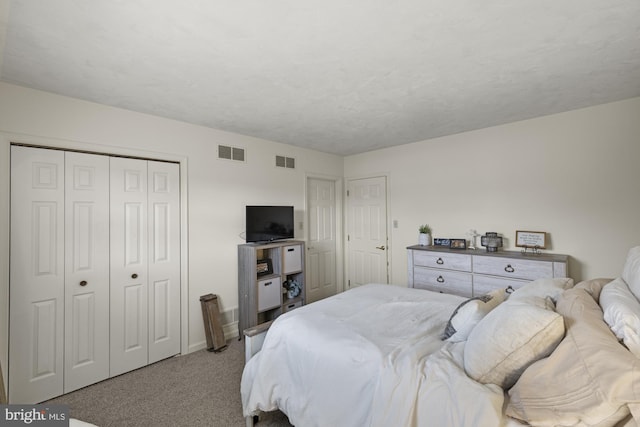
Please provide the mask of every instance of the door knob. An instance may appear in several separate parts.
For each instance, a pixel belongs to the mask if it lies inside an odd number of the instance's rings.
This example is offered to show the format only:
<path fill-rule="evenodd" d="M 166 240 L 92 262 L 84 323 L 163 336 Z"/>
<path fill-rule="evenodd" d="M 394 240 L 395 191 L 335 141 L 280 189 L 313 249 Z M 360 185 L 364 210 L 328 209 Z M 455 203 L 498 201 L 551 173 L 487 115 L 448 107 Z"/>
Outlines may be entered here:
<path fill-rule="evenodd" d="M 85 286 L 87 285 L 87 281 L 83 281 L 85 280 L 82 281 L 78 284 L 81 286 Z"/>
<path fill-rule="evenodd" d="M 131 275 L 131 278 L 135 279 L 139 276 L 138 275 L 134 273 L 134 274 Z"/>
<path fill-rule="evenodd" d="M 383 250 L 385 250 L 386 249 L 384 245 L 380 246 L 377 246 L 376 249 Z"/>

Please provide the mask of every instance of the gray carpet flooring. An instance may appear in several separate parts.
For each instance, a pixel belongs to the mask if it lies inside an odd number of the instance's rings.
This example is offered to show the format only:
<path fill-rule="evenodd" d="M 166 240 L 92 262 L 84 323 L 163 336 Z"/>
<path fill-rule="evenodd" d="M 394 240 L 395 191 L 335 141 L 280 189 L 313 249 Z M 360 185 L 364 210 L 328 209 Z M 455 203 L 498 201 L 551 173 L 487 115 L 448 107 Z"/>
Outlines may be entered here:
<path fill-rule="evenodd" d="M 183 356 L 174 357 L 104 381 L 53 399 L 45 403 L 70 405 L 70 416 L 102 427 L 149 426 L 167 426 L 212 427 L 245 426 L 245 421 L 242 415 L 240 393 L 240 382 L 244 361 L 244 342 L 233 339 L 228 342 L 228 348 L 218 354 L 202 350 Z M 290 427 L 287 417 L 279 411 L 261 415 L 258 427 Z"/>

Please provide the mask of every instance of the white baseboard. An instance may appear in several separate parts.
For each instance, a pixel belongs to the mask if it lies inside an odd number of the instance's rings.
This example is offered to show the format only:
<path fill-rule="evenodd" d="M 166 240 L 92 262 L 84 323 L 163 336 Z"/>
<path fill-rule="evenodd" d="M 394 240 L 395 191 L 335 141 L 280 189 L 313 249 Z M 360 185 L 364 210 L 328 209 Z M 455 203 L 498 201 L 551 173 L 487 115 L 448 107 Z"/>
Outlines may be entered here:
<path fill-rule="evenodd" d="M 238 338 L 239 334 L 238 329 L 238 321 L 223 325 L 223 331 L 226 341 L 234 338 Z M 206 340 L 204 340 L 199 342 L 188 345 L 188 353 L 190 353 L 201 350 L 207 348 Z"/>
<path fill-rule="evenodd" d="M 190 353 L 201 350 L 207 348 L 206 341 L 206 340 L 194 344 L 190 344 L 188 348 L 188 353 Z"/>

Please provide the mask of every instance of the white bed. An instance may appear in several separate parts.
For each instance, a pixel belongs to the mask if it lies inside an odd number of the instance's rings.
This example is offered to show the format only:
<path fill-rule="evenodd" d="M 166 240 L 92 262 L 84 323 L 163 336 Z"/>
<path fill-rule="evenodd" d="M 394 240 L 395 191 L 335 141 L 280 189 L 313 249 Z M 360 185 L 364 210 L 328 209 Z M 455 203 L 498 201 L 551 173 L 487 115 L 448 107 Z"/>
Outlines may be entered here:
<path fill-rule="evenodd" d="M 281 409 L 295 426 L 380 425 L 409 425 L 415 411 L 427 410 L 416 403 L 415 398 L 420 392 L 426 393 L 426 383 L 434 392 L 447 393 L 442 387 L 454 381 L 468 383 L 466 403 L 458 396 L 455 403 L 464 405 L 467 414 L 471 404 L 479 408 L 479 415 L 490 417 L 501 412 L 503 396 L 499 387 L 481 385 L 470 380 L 457 366 L 463 344 L 446 343 L 439 338 L 451 313 L 466 298 L 386 285 L 366 285 L 293 311 L 279 318 L 271 327 L 261 351 L 248 362 L 244 372 L 242 386 L 245 415 Z M 425 377 L 433 372 L 439 381 L 424 382 Z M 438 353 L 437 357 L 427 358 L 433 353 Z M 487 411 L 487 402 L 494 411 Z"/>
<path fill-rule="evenodd" d="M 570 279 L 549 279 L 518 290 L 505 302 L 474 319 L 475 324 L 459 342 L 442 341 L 441 336 L 453 312 L 466 298 L 388 285 L 366 285 L 284 314 L 271 325 L 260 351 L 247 362 L 242 378 L 241 391 L 244 415 L 249 419 L 263 411 L 282 410 L 297 427 L 327 426 L 523 426 L 526 419 L 537 425 L 636 425 L 630 414 L 640 402 L 640 361 L 618 342 L 602 319 L 602 312 L 597 302 L 600 290 L 608 280 L 585 282 L 568 291 L 574 285 Z M 553 369 L 572 370 L 562 364 L 569 363 L 587 370 L 600 363 L 602 359 L 624 371 L 615 377 L 578 385 L 580 393 L 570 388 L 574 385 Z M 541 397 L 539 379 L 546 375 L 559 379 L 569 390 L 547 391 Z M 568 401 L 564 396 L 581 394 L 601 396 L 602 402 Z M 590 321 L 605 336 L 597 349 L 589 348 L 594 335 Z M 595 318 L 585 323 L 578 317 L 590 310 Z M 540 408 L 539 401 L 551 396 L 545 407 Z M 567 346 L 580 345 L 581 340 L 587 342 L 584 349 Z M 557 310 L 551 300 L 560 300 Z M 614 368 L 602 367 L 606 374 Z M 625 353 L 611 356 L 608 351 Z M 561 414 L 554 413 L 554 408 L 560 407 Z M 640 267 L 640 248 L 637 254 Z"/>

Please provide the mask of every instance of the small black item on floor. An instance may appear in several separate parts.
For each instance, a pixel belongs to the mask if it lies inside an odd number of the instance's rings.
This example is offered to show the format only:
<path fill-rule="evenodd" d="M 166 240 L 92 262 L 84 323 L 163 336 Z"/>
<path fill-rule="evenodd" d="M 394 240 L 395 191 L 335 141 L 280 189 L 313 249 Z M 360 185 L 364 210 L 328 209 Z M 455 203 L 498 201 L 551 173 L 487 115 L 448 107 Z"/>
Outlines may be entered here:
<path fill-rule="evenodd" d="M 207 346 L 207 351 L 219 352 L 225 350 L 227 347 L 226 341 L 220 320 L 220 315 L 217 295 L 212 294 L 208 294 L 200 297 L 204 323 Z"/>

